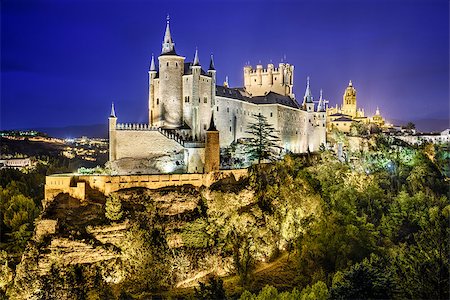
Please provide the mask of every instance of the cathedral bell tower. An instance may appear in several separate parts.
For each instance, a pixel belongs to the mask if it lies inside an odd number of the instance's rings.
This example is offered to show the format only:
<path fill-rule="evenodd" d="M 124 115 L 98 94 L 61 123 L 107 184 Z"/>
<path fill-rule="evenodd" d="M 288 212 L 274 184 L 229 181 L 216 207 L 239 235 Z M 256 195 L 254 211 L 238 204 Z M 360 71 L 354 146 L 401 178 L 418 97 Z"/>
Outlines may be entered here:
<path fill-rule="evenodd" d="M 353 118 L 357 117 L 357 112 L 356 93 L 356 89 L 353 87 L 351 79 L 348 86 L 345 91 L 343 96 L 342 113 L 345 114 L 349 115 Z"/>

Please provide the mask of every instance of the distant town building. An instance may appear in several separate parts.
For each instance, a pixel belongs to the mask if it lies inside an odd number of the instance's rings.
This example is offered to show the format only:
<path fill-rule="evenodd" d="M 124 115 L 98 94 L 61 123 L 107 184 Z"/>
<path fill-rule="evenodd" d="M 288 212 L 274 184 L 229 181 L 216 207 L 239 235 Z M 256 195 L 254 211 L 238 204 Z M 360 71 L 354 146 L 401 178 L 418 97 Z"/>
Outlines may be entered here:
<path fill-rule="evenodd" d="M 293 93 L 293 78 L 294 66 L 284 62 L 277 65 L 269 64 L 264 68 L 260 63 L 254 68 L 248 64 L 244 68 L 244 87 L 230 88 L 227 79 L 224 85 L 216 84 L 216 71 L 212 54 L 206 72 L 202 67 L 196 49 L 193 62 L 186 62 L 184 57 L 177 54 L 167 19 L 166 29 L 161 52 L 156 63 L 152 55 L 149 72 L 148 124 L 130 124 L 118 123 L 114 106 L 112 106 L 109 122 L 109 165 L 112 171 L 120 174 L 135 173 L 168 173 L 177 172 L 200 173 L 218 170 L 217 155 L 214 151 L 251 136 L 247 132 L 249 124 L 255 121 L 254 116 L 260 114 L 265 116 L 270 124 L 278 131 L 281 146 L 285 151 L 297 153 L 319 150 L 320 145 L 326 143 L 326 116 L 324 102 L 315 107 L 308 79 L 305 95 L 302 102 L 298 103 Z"/>
<path fill-rule="evenodd" d="M 30 167 L 32 166 L 32 163 L 30 158 L 12 158 L 10 159 L 0 159 L 0 169 L 8 168 L 19 169 Z"/>
<path fill-rule="evenodd" d="M 450 129 L 447 129 L 439 133 L 421 133 L 402 135 L 396 136 L 397 138 L 402 140 L 411 144 L 419 144 L 419 145 L 425 142 L 427 142 L 435 144 L 440 144 L 449 143 L 450 141 Z"/>
<path fill-rule="evenodd" d="M 391 125 L 387 125 L 384 119 L 381 115 L 378 106 L 374 116 L 370 117 L 365 116 L 365 110 L 357 107 L 357 92 L 353 85 L 351 79 L 348 85 L 344 92 L 343 97 L 342 105 L 333 107 L 328 107 L 326 111 L 327 113 L 327 131 L 330 132 L 334 129 L 347 133 L 350 132 L 351 125 L 355 122 L 360 122 L 364 124 L 374 124 L 382 129 L 386 129 Z"/>

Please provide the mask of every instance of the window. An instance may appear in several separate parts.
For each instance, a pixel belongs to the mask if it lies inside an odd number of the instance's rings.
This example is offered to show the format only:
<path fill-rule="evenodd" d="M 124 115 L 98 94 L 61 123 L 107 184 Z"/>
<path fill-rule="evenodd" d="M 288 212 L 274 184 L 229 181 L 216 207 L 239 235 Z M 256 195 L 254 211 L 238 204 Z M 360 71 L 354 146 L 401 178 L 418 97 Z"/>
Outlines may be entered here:
<path fill-rule="evenodd" d="M 219 111 L 219 107 L 217 106 L 216 110 Z"/>
<path fill-rule="evenodd" d="M 271 117 L 273 117 L 273 113 L 271 111 L 270 116 Z"/>
<path fill-rule="evenodd" d="M 198 101 L 198 103 L 201 103 L 201 100 L 199 96 Z"/>
<path fill-rule="evenodd" d="M 204 97 L 204 103 L 205 103 L 209 102 L 207 101 L 207 97 Z"/>
<path fill-rule="evenodd" d="M 205 123 L 203 127 L 204 127 L 204 130 L 206 130 L 207 125 Z"/>
<path fill-rule="evenodd" d="M 277 79 L 277 77 L 274 77 L 275 82 Z"/>
<path fill-rule="evenodd" d="M 178 67 L 178 63 L 176 63 L 176 67 Z"/>
<path fill-rule="evenodd" d="M 229 113 L 229 108 L 227 106 L 227 113 Z"/>
<path fill-rule="evenodd" d="M 230 133 L 232 131 L 232 127 L 230 125 L 229 129 Z"/>
<path fill-rule="evenodd" d="M 167 62 L 167 67 L 169 67 L 169 62 Z"/>
<path fill-rule="evenodd" d="M 159 98 L 157 98 L 156 104 L 159 105 Z"/>
<path fill-rule="evenodd" d="M 256 82 L 256 79 L 254 79 L 254 82 Z"/>

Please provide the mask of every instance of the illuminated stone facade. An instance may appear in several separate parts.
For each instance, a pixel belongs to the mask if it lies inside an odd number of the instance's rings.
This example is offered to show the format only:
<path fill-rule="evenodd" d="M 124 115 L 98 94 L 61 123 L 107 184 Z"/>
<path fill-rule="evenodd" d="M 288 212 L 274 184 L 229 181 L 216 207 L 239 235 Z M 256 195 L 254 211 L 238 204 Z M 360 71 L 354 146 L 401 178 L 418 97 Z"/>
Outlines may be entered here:
<path fill-rule="evenodd" d="M 248 65 L 244 67 L 244 88 L 232 88 L 216 84 L 216 72 L 212 55 L 206 72 L 202 67 L 196 49 L 193 62 L 186 62 L 184 57 L 176 53 L 169 26 L 168 20 L 161 51 L 157 64 L 152 56 L 149 72 L 148 124 L 127 124 L 117 123 L 117 117 L 113 106 L 109 122 L 110 146 L 110 165 L 113 171 L 119 174 L 142 173 L 169 173 L 178 172 L 199 173 L 217 170 L 219 166 L 218 155 L 220 148 L 251 136 L 246 132 L 250 123 L 255 121 L 254 115 L 261 114 L 267 117 L 268 122 L 275 127 L 281 140 L 280 145 L 287 151 L 298 153 L 318 150 L 321 144 L 325 144 L 326 130 L 326 114 L 322 103 L 315 109 L 308 80 L 305 96 L 300 105 L 293 95 L 293 76 L 294 66 L 281 62 L 276 69 L 272 63 L 265 68 L 258 64 L 255 69 Z"/>
<path fill-rule="evenodd" d="M 329 107 L 326 109 L 327 119 L 327 131 L 330 132 L 334 129 L 347 133 L 350 132 L 351 126 L 354 122 L 361 122 L 365 124 L 375 124 L 381 128 L 387 127 L 383 118 L 380 114 L 378 107 L 376 113 L 373 117 L 366 117 L 363 109 L 357 107 L 357 94 L 356 90 L 353 85 L 351 79 L 348 85 L 344 92 L 343 97 L 342 106 Z"/>

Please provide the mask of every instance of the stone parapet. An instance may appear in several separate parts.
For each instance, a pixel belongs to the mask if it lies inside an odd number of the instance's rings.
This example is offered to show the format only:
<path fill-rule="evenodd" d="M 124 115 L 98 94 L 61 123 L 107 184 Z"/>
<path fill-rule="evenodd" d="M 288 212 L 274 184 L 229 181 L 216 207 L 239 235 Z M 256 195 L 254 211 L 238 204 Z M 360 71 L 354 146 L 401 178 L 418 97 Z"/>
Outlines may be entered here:
<path fill-rule="evenodd" d="M 174 186 L 191 185 L 197 187 L 203 186 L 208 187 L 213 183 L 219 180 L 232 176 L 237 180 L 248 175 L 248 169 L 236 169 L 234 170 L 224 170 L 202 174 L 164 174 L 142 175 L 88 175 L 66 174 L 60 174 L 48 176 L 46 178 L 44 206 L 60 193 L 67 193 L 72 197 L 82 200 L 86 199 L 86 185 L 101 192 L 106 195 L 124 189 L 139 187 L 151 189 L 157 189 L 170 186 Z"/>

